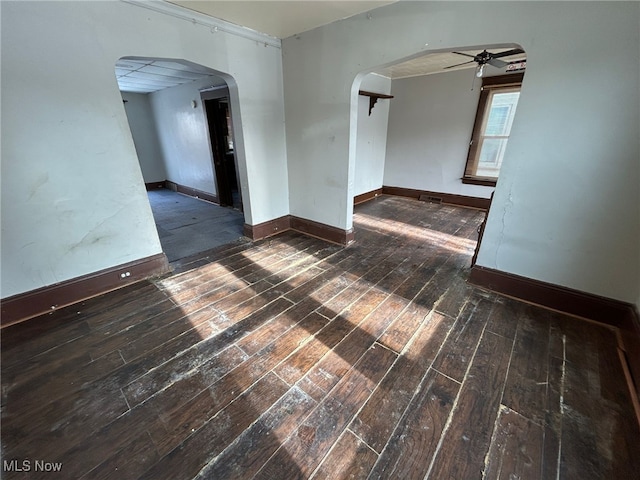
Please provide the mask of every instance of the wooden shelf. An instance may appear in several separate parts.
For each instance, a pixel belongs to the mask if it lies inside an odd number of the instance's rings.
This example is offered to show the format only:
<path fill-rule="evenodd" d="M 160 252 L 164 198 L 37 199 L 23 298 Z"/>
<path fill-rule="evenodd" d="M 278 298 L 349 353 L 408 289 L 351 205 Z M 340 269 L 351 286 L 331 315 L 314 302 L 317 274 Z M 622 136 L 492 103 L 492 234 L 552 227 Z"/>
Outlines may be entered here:
<path fill-rule="evenodd" d="M 370 117 L 373 107 L 377 103 L 378 99 L 389 99 L 394 98 L 394 96 L 385 94 L 381 94 L 362 90 L 360 90 L 358 95 L 369 96 L 369 109 L 368 113 Z"/>

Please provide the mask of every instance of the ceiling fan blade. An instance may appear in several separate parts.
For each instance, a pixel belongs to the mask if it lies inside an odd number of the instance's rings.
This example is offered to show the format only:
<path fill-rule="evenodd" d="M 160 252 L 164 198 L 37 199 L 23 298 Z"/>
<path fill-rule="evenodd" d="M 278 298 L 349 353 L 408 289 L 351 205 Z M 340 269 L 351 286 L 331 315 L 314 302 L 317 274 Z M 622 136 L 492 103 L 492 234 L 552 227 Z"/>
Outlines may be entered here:
<path fill-rule="evenodd" d="M 463 65 L 464 65 L 475 62 L 473 61 L 475 60 L 469 60 L 471 61 L 461 63 L 459 64 L 449 66 L 445 67 L 443 67 L 443 69 L 447 69 L 452 68 Z"/>
<path fill-rule="evenodd" d="M 490 54 L 492 58 L 498 58 L 519 54 L 523 53 L 525 52 L 521 49 L 514 49 L 503 52 L 492 54 Z"/>
<path fill-rule="evenodd" d="M 450 52 L 456 54 L 461 55 L 472 58 L 476 58 L 475 57 L 474 55 L 465 54 L 467 53 L 458 52 L 452 51 L 454 52 Z"/>
<path fill-rule="evenodd" d="M 487 63 L 497 68 L 502 68 L 508 65 L 508 62 L 503 61 L 498 59 L 493 58 L 489 60 L 488 61 Z"/>

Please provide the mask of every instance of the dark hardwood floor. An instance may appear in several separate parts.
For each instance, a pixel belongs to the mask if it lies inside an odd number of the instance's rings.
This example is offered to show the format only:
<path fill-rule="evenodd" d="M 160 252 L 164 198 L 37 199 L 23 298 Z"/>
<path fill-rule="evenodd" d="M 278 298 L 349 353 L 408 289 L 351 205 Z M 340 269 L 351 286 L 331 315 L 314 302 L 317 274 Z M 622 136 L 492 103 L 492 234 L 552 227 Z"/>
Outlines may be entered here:
<path fill-rule="evenodd" d="M 152 282 L 144 282 L 2 330 L 2 424 L 3 478 L 224 479 L 364 478 L 379 479 L 632 479 L 640 473 L 640 433 L 618 354 L 615 329 L 520 303 L 475 288 L 465 283 L 482 212 L 385 196 L 355 208 L 356 244 L 344 248 L 291 232 L 256 243 L 237 243 L 176 263 L 174 274 Z"/>

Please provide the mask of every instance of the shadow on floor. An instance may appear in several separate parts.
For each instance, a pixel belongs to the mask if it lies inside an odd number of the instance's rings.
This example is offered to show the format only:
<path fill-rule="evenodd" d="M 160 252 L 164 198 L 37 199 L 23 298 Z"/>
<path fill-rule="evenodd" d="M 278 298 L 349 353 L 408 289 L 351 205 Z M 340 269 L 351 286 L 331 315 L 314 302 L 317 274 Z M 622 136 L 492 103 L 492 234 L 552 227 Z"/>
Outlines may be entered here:
<path fill-rule="evenodd" d="M 166 189 L 147 191 L 163 251 L 171 262 L 238 240 L 243 234 L 244 216 L 240 211 L 220 206 Z"/>

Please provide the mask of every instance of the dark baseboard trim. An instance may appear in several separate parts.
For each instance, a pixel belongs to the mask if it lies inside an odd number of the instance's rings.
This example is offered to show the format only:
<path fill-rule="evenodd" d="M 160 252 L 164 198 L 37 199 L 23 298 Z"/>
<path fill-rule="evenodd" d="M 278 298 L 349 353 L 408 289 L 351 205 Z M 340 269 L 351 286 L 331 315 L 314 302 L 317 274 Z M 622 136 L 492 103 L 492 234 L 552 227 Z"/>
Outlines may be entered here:
<path fill-rule="evenodd" d="M 348 245 L 354 241 L 354 234 L 353 230 L 345 230 L 310 220 L 292 216 L 290 216 L 291 225 L 291 229 L 312 236 L 334 243 L 342 245 Z"/>
<path fill-rule="evenodd" d="M 290 216 L 286 215 L 257 225 L 253 225 L 244 224 L 244 235 L 253 240 L 259 240 L 267 237 L 272 236 L 291 229 L 290 220 Z"/>
<path fill-rule="evenodd" d="M 505 272 L 475 265 L 471 270 L 469 282 L 475 285 L 532 303 L 620 328 L 630 328 L 629 315 L 633 310 L 633 306 L 624 302 L 603 297 Z"/>
<path fill-rule="evenodd" d="M 148 257 L 41 288 L 2 299 L 0 324 L 2 328 L 52 311 L 117 289 L 145 279 L 167 273 L 170 269 L 166 255 L 162 253 Z"/>
<path fill-rule="evenodd" d="M 490 203 L 490 199 L 453 194 L 412 189 L 400 187 L 386 186 L 382 186 L 382 194 L 399 196 L 420 199 L 424 199 L 431 200 L 438 203 L 443 203 L 479 209 L 488 210 Z"/>
<path fill-rule="evenodd" d="M 164 183 L 168 189 L 196 198 L 207 201 L 212 203 L 219 204 L 219 200 L 217 196 L 213 194 L 209 193 L 190 187 L 178 184 L 167 179 Z"/>
<path fill-rule="evenodd" d="M 475 265 L 471 270 L 469 282 L 480 287 L 484 288 L 531 303 L 615 327 L 619 329 L 623 351 L 628 364 L 632 379 L 631 387 L 640 397 L 640 316 L 635 306 L 631 304 L 528 278 L 509 273 Z"/>
<path fill-rule="evenodd" d="M 373 199 L 383 194 L 383 190 L 384 189 L 380 188 L 369 192 L 366 192 L 362 194 L 354 196 L 354 205 L 357 205 Z"/>
<path fill-rule="evenodd" d="M 145 183 L 146 190 L 149 191 L 162 189 L 167 188 L 166 185 L 166 181 L 158 181 L 160 182 Z"/>
<path fill-rule="evenodd" d="M 323 240 L 342 245 L 348 245 L 354 241 L 354 235 L 353 230 L 344 230 L 317 222 L 289 215 L 252 226 L 247 224 L 244 225 L 244 235 L 255 241 L 284 232 L 288 230 L 294 230 L 304 234 L 319 238 Z"/>

